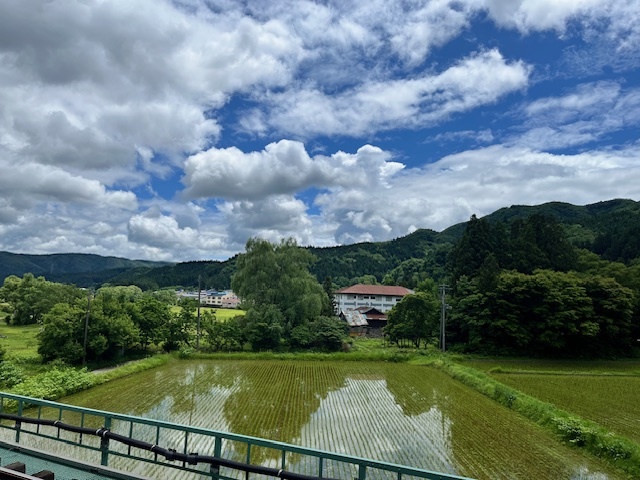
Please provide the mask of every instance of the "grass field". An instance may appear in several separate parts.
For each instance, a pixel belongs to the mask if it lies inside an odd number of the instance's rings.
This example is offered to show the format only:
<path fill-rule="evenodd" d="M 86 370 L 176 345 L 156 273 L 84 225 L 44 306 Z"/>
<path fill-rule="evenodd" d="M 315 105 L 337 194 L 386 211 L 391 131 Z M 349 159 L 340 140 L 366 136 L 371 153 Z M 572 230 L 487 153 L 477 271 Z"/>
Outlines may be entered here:
<path fill-rule="evenodd" d="M 244 310 L 235 309 L 217 308 L 205 307 L 201 307 L 201 315 L 205 312 L 212 312 L 216 315 L 216 319 L 224 321 L 235 316 L 244 314 Z M 173 306 L 170 310 L 174 313 L 180 313 L 181 308 L 177 306 Z"/>
<path fill-rule="evenodd" d="M 540 372 L 549 373 L 553 372 L 562 373 L 591 374 L 633 374 L 640 375 L 640 359 L 612 360 L 565 360 L 494 358 L 482 359 L 463 359 L 457 362 L 485 372 L 517 373 Z"/>
<path fill-rule="evenodd" d="M 39 325 L 18 326 L 6 325 L 3 319 L 0 322 L 0 344 L 6 351 L 8 357 L 19 358 L 33 357 L 37 355 L 37 341 L 36 336 L 40 329 Z"/>

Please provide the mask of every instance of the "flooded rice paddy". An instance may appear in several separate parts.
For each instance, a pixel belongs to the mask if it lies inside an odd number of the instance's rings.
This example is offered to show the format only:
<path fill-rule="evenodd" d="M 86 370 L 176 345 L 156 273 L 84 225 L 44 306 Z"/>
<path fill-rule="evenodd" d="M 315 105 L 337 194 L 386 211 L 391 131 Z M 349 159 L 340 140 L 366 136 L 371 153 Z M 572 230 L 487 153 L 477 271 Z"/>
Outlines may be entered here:
<path fill-rule="evenodd" d="M 354 362 L 268 361 L 174 361 L 160 368 L 136 374 L 64 399 L 64 403 L 265 438 L 312 448 L 369 458 L 480 479 L 535 479 L 610 480 L 625 478 L 604 464 L 557 441 L 547 432 L 505 408 L 432 368 L 402 364 Z"/>

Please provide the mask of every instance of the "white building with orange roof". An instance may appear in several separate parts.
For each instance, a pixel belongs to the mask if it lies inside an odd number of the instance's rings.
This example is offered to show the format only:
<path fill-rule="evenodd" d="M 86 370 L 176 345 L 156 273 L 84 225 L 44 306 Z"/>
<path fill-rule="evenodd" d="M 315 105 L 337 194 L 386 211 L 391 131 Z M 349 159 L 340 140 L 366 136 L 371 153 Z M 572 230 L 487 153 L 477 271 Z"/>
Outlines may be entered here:
<path fill-rule="evenodd" d="M 336 306 L 336 314 L 349 310 L 354 310 L 359 307 L 373 307 L 384 313 L 389 311 L 395 305 L 406 295 L 415 293 L 414 291 L 400 286 L 370 285 L 359 284 L 338 290 L 334 294 L 334 299 Z"/>

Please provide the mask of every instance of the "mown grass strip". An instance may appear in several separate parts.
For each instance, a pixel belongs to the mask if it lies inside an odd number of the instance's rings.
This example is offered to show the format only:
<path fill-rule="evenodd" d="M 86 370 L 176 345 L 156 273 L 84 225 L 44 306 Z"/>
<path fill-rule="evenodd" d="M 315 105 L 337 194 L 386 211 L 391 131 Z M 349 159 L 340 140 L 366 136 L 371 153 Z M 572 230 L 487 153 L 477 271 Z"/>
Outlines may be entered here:
<path fill-rule="evenodd" d="M 412 352 L 399 352 L 395 351 L 381 352 L 335 352 L 331 353 L 315 352 L 288 352 L 284 353 L 268 351 L 262 352 L 253 352 L 205 353 L 193 351 L 184 351 L 180 354 L 180 358 L 187 359 L 212 360 L 275 360 L 298 361 L 351 361 L 355 362 L 360 361 L 383 362 L 403 363 L 408 362 L 416 358 L 416 354 Z"/>
<path fill-rule="evenodd" d="M 103 373 L 95 373 L 94 375 L 96 379 L 95 385 L 97 385 L 140 372 L 158 367 L 166 364 L 174 358 L 168 354 L 159 354 L 139 360 L 138 360 L 125 363 L 124 365 L 118 366 Z"/>
<path fill-rule="evenodd" d="M 564 376 L 577 377 L 577 376 L 596 377 L 635 377 L 640 376 L 640 371 L 629 371 L 609 372 L 587 371 L 542 370 L 506 369 L 502 367 L 495 367 L 488 370 L 488 373 L 493 374 L 528 375 Z"/>
<path fill-rule="evenodd" d="M 609 463 L 636 478 L 640 478 L 640 445 L 622 436 L 614 434 L 595 423 L 583 419 L 501 383 L 493 379 L 484 373 L 472 368 L 453 363 L 443 359 L 438 359 L 429 363 L 450 376 L 510 409 L 517 412 L 547 429 L 569 444 L 582 449 L 609 462 Z"/>

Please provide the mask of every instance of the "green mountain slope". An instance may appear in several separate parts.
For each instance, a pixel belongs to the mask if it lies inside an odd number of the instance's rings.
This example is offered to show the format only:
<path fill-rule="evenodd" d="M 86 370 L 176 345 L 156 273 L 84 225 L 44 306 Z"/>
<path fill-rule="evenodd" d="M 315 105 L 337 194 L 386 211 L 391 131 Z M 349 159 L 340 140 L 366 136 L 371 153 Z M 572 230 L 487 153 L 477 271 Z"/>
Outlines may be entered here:
<path fill-rule="evenodd" d="M 45 276 L 48 280 L 75 283 L 72 279 L 76 276 L 90 278 L 94 273 L 96 277 L 104 278 L 104 275 L 99 275 L 100 272 L 112 272 L 106 276 L 112 278 L 115 272 L 142 267 L 150 267 L 167 265 L 167 262 L 157 262 L 138 260 L 131 260 L 115 257 L 107 257 L 91 254 L 60 254 L 40 255 L 18 254 L 6 252 L 0 252 L 0 280 L 10 275 L 21 276 L 25 273 L 32 273 L 36 276 Z"/>
<path fill-rule="evenodd" d="M 172 264 L 79 254 L 37 255 L 23 255 L 0 252 L 0 279 L 12 274 L 21 275 L 27 272 L 44 276 L 51 280 L 86 285 L 94 285 L 106 282 L 123 285 L 134 284 L 146 289 L 173 286 L 193 287 L 197 285 L 199 275 L 203 288 L 229 288 L 230 280 L 235 268 L 235 257 L 225 261 L 197 261 Z M 444 274 L 447 254 L 464 233 L 468 222 L 462 222 L 439 232 L 422 228 L 406 236 L 383 242 L 374 242 L 322 248 L 308 247 L 318 259 L 311 270 L 321 282 L 328 275 L 341 286 L 371 275 L 381 282 L 388 273 L 392 279 L 405 278 L 419 272 L 439 280 Z M 640 202 L 623 199 L 615 199 L 584 206 L 580 206 L 559 202 L 551 202 L 535 206 L 517 205 L 500 209 L 484 218 L 494 222 L 510 222 L 537 214 L 555 217 L 563 224 L 569 239 L 576 246 L 589 249 L 609 260 L 628 262 L 640 256 Z"/>

